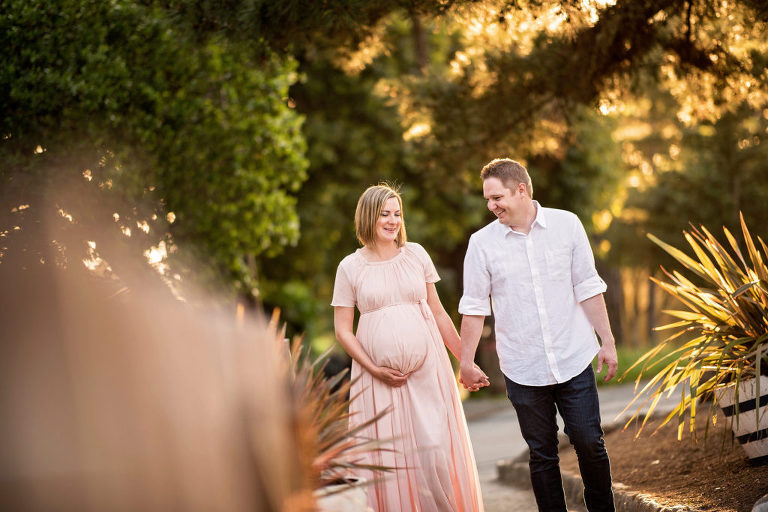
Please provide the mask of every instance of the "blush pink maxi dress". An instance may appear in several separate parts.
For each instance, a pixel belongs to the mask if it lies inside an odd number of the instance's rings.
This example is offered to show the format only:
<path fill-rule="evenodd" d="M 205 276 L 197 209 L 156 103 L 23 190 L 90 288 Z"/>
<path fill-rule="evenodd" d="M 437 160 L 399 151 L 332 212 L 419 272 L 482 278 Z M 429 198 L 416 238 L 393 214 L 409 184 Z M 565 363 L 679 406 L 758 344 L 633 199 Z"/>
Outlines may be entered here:
<path fill-rule="evenodd" d="M 361 435 L 385 441 L 384 450 L 374 452 L 366 462 L 398 468 L 395 472 L 361 475 L 374 481 L 368 488 L 369 506 L 379 512 L 482 512 L 483 508 L 478 475 L 464 414 L 451 364 L 435 320 L 427 303 L 426 283 L 438 282 L 439 277 L 426 251 L 419 244 L 407 243 L 396 257 L 386 261 L 374 262 L 366 260 L 359 250 L 343 259 L 337 270 L 332 306 L 358 307 L 360 314 L 356 337 L 376 365 L 390 367 L 409 375 L 405 386 L 392 387 L 377 379 L 353 360 L 351 374 L 356 381 L 351 391 L 350 426 L 354 427 L 391 406 L 391 411 Z"/>

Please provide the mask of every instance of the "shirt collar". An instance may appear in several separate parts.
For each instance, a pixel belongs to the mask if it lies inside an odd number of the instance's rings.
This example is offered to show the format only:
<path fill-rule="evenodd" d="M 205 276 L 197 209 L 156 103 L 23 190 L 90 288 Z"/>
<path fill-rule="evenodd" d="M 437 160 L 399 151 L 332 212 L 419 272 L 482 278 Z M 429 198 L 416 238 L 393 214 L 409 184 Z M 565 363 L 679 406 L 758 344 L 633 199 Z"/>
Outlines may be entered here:
<path fill-rule="evenodd" d="M 543 208 L 538 201 L 534 200 L 532 202 L 536 208 L 536 216 L 532 224 L 531 228 L 537 224 L 546 230 L 547 225 L 546 220 L 546 215 Z M 503 224 L 497 219 L 496 220 L 497 228 L 502 234 L 506 235 L 511 233 L 520 235 L 522 234 Z"/>
<path fill-rule="evenodd" d="M 538 201 L 534 200 L 532 201 L 536 208 L 537 214 L 532 225 L 539 224 L 543 228 L 547 228 L 546 220 L 546 216 L 543 208 Z"/>

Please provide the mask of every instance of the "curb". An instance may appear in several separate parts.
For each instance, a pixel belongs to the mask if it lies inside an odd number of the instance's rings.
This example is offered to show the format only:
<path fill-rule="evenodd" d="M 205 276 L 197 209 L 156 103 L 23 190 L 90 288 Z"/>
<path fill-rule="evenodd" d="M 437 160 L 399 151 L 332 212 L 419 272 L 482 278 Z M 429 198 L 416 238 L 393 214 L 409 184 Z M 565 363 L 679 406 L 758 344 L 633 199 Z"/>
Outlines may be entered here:
<path fill-rule="evenodd" d="M 634 491 L 625 490 L 626 486 L 614 481 L 613 486 L 615 507 L 617 512 L 702 512 L 684 505 L 667 506 L 659 504 L 649 495 Z M 527 449 L 513 459 L 498 461 L 497 466 L 498 480 L 503 483 L 525 488 L 531 488 L 528 462 L 529 454 Z M 581 477 L 568 471 L 561 469 L 563 484 L 566 500 L 569 505 L 578 504 L 583 507 L 583 483 Z M 570 444 L 567 435 L 559 433 L 559 450 Z M 622 427 L 623 423 L 602 426 L 605 434 Z"/>

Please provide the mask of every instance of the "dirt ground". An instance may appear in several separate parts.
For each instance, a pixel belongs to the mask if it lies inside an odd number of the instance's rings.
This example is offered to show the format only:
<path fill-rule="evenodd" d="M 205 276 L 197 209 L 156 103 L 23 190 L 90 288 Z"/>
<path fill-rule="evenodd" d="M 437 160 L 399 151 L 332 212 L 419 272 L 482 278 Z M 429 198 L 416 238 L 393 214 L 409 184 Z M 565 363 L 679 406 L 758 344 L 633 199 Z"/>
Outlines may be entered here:
<path fill-rule="evenodd" d="M 703 408 L 698 411 L 697 422 L 698 444 L 689 437 L 687 422 L 681 442 L 677 440 L 677 423 L 675 419 L 653 435 L 659 422 L 647 424 L 638 439 L 633 439 L 638 429 L 634 424 L 624 431 L 617 429 L 604 437 L 611 461 L 614 482 L 624 484 L 627 490 L 636 491 L 651 495 L 660 505 L 686 505 L 700 510 L 750 512 L 757 499 L 768 493 L 768 466 L 754 467 L 748 465 L 745 453 L 738 443 L 731 445 L 732 436 L 729 429 L 724 438 L 723 417 L 718 415 L 717 427 L 710 426 L 706 443 L 702 439 L 708 411 Z M 572 449 L 561 450 L 561 467 L 578 475 L 578 468 L 575 454 Z"/>

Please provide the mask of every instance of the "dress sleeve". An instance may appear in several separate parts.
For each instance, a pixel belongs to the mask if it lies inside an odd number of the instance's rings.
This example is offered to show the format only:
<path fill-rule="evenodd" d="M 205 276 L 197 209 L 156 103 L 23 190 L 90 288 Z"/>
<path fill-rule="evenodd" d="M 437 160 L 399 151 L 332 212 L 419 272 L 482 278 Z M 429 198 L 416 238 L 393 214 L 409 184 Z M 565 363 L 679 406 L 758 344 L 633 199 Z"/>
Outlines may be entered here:
<path fill-rule="evenodd" d="M 355 291 L 350 279 L 345 269 L 342 261 L 338 266 L 335 280 L 333 296 L 331 304 L 333 306 L 355 307 L 356 301 Z"/>
<path fill-rule="evenodd" d="M 425 249 L 419 244 L 414 244 L 416 251 L 419 256 L 419 258 L 422 262 L 424 268 L 425 278 L 426 283 L 435 283 L 441 279 L 429 255 Z"/>

